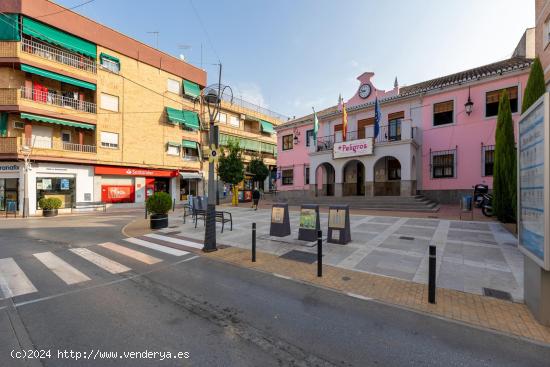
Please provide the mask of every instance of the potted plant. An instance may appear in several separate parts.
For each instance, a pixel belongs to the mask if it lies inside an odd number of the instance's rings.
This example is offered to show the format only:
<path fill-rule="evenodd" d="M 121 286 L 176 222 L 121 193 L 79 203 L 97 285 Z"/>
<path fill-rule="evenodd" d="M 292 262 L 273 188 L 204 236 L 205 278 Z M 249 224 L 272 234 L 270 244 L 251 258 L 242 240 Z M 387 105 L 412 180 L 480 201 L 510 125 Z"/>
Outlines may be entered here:
<path fill-rule="evenodd" d="M 57 216 L 58 214 L 58 210 L 61 206 L 62 205 L 62 201 L 58 198 L 53 197 L 49 198 L 42 197 L 39 201 L 39 205 L 42 210 L 44 218 L 45 217 L 50 217 Z"/>
<path fill-rule="evenodd" d="M 147 212 L 151 214 L 150 217 L 150 229 L 159 229 L 168 227 L 168 217 L 167 212 L 171 209 L 172 205 L 172 200 L 170 195 L 164 192 L 157 192 L 148 198 L 146 202 L 146 206 Z"/>

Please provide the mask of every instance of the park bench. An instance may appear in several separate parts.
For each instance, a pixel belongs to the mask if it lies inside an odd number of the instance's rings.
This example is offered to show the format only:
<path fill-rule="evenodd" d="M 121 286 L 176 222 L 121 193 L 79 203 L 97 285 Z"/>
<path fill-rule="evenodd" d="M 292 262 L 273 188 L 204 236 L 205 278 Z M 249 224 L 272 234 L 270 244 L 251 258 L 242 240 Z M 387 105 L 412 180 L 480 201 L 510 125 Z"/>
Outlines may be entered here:
<path fill-rule="evenodd" d="M 106 204 L 102 202 L 74 202 L 71 208 L 71 212 L 74 210 L 85 209 L 89 209 L 93 208 L 94 209 L 99 208 L 103 208 L 104 213 L 106 210 Z"/>
<path fill-rule="evenodd" d="M 232 232 L 232 226 L 233 224 L 232 219 L 232 215 L 230 212 L 224 211 L 216 211 L 215 214 L 215 218 L 216 222 L 218 222 L 222 223 L 222 226 L 221 233 L 223 233 L 225 223 L 230 223 L 230 229 Z M 206 217 L 206 210 L 200 209 L 196 209 L 195 212 L 195 227 L 196 229 L 197 225 L 199 219 L 203 220 L 203 224 L 205 225 Z"/>

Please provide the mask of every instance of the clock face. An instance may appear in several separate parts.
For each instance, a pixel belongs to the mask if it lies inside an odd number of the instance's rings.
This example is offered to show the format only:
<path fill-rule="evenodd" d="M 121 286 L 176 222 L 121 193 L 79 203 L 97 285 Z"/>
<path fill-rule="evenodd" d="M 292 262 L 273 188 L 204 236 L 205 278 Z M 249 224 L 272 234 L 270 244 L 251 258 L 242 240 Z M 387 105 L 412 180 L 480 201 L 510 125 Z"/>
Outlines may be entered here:
<path fill-rule="evenodd" d="M 360 86 L 359 91 L 359 96 L 364 99 L 368 98 L 371 93 L 371 88 L 370 84 L 364 84 Z"/>

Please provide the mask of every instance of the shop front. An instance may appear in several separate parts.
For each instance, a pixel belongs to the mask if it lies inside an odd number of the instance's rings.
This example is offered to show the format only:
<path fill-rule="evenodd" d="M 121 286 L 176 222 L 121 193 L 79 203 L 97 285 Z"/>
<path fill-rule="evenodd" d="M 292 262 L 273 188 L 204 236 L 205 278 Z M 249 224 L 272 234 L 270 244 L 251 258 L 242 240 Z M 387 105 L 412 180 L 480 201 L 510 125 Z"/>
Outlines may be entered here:
<path fill-rule="evenodd" d="M 19 162 L 0 162 L 0 212 L 3 214 L 7 212 L 12 213 L 18 212 L 22 209 L 23 205 L 22 203 L 23 195 L 20 191 L 24 187 L 22 186 L 23 180 L 23 165 Z"/>
<path fill-rule="evenodd" d="M 126 167 L 104 166 L 97 166 L 94 168 L 95 178 L 95 189 L 102 202 L 110 204 L 127 204 L 130 206 L 138 206 L 133 204 L 144 203 L 146 199 L 156 192 L 165 192 L 171 195 L 174 199 L 181 200 L 177 194 L 180 182 L 177 179 L 180 173 L 176 170 L 162 170 L 143 168 Z"/>
<path fill-rule="evenodd" d="M 251 202 L 252 200 L 252 192 L 254 188 L 253 174 L 245 173 L 245 177 L 243 181 L 238 185 L 238 198 L 239 202 Z"/>
<path fill-rule="evenodd" d="M 184 201 L 187 200 L 189 195 L 194 196 L 201 195 L 201 189 L 202 174 L 197 172 L 188 172 L 180 171 L 180 201 Z"/>

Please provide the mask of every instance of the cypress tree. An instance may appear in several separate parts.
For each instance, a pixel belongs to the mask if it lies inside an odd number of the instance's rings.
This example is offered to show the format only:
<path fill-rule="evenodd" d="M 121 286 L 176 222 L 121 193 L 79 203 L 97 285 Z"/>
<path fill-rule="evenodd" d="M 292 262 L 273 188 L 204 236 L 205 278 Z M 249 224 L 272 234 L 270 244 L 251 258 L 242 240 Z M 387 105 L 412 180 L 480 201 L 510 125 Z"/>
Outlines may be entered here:
<path fill-rule="evenodd" d="M 537 57 L 532 64 L 528 80 L 526 86 L 522 106 L 522 113 L 524 113 L 533 103 L 537 101 L 539 97 L 545 93 L 545 88 L 544 73 L 539 58 Z"/>
<path fill-rule="evenodd" d="M 517 184 L 516 179 L 517 175 L 516 154 L 513 123 L 508 92 L 504 89 L 500 97 L 496 130 L 493 187 L 493 206 L 495 215 L 500 221 L 505 222 L 515 221 L 516 215 L 516 199 L 517 195 L 516 190 Z"/>

